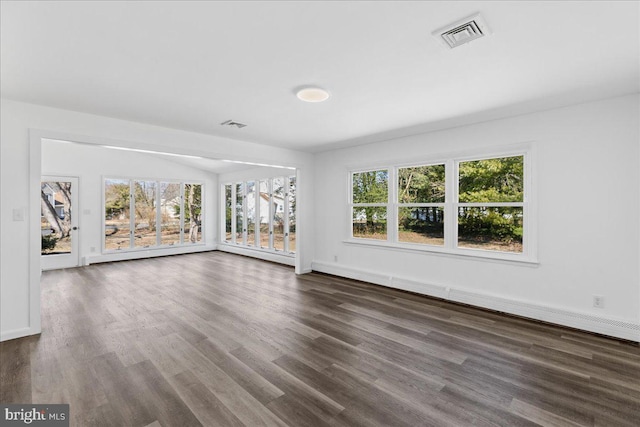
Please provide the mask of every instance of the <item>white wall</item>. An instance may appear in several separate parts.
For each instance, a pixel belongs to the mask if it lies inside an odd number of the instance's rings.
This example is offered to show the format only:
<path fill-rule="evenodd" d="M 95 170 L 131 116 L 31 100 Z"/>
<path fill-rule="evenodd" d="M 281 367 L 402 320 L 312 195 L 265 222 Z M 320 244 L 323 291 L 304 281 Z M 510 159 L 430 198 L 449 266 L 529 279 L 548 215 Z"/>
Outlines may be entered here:
<path fill-rule="evenodd" d="M 135 152 L 116 150 L 84 144 L 67 143 L 45 140 L 42 145 L 41 155 L 42 159 L 42 175 L 79 177 L 78 201 L 79 206 L 73 208 L 79 219 L 79 253 L 81 261 L 88 256 L 87 262 L 95 262 L 101 258 L 103 213 L 102 208 L 102 180 L 107 177 L 119 177 L 200 182 L 204 184 L 203 202 L 204 219 L 203 226 L 205 244 L 211 249 L 215 248 L 216 238 L 218 187 L 216 174 L 193 168 L 171 161 L 171 157 L 163 158 L 159 156 Z M 177 251 L 177 247 L 162 251 L 163 254 Z M 131 254 L 122 253 L 117 255 L 124 257 Z"/>
<path fill-rule="evenodd" d="M 96 144 L 128 146 L 133 148 L 172 152 L 207 157 L 299 167 L 302 178 L 299 183 L 300 192 L 312 193 L 312 156 L 309 154 L 251 143 L 104 117 L 2 99 L 0 105 L 0 165 L 1 183 L 0 214 L 0 341 L 39 332 L 39 319 L 34 310 L 30 311 L 30 305 L 39 300 L 39 293 L 31 289 L 39 280 L 38 254 L 30 252 L 30 219 L 39 217 L 39 204 L 30 197 L 30 190 L 38 186 L 40 170 L 31 166 L 30 145 L 30 135 L 42 135 L 50 138 L 85 142 Z M 309 270 L 313 256 L 310 241 L 300 237 L 301 264 L 299 270 Z M 299 221 L 301 230 L 310 223 L 311 201 L 305 205 L 301 195 Z M 13 221 L 12 214 L 14 210 L 25 213 L 25 221 Z M 33 153 L 39 166 L 40 153 Z"/>
<path fill-rule="evenodd" d="M 315 270 L 374 281 L 378 283 L 475 304 L 640 341 L 639 228 L 639 97 L 633 95 L 414 136 L 318 154 L 315 159 L 315 206 L 324 207 L 315 218 Z M 530 141 L 537 147 L 537 169 L 534 177 L 538 195 L 538 265 L 526 265 L 501 261 L 490 261 L 459 256 L 394 250 L 353 245 L 342 242 L 348 237 L 347 174 L 350 167 L 389 161 L 421 161 L 442 153 L 525 142 Z M 605 305 L 603 309 L 593 307 L 593 295 L 604 295 Z"/>

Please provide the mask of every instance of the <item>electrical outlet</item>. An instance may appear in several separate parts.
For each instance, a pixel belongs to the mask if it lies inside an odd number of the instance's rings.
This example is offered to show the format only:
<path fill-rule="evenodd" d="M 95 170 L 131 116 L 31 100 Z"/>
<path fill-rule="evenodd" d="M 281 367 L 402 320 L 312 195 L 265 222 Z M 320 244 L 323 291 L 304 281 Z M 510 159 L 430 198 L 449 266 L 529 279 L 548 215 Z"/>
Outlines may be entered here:
<path fill-rule="evenodd" d="M 92 253 L 96 251 L 96 247 L 90 247 L 90 252 L 92 252 Z"/>
<path fill-rule="evenodd" d="M 599 295 L 594 295 L 593 298 L 593 306 L 596 308 L 603 308 L 604 306 L 604 297 Z"/>
<path fill-rule="evenodd" d="M 334 262 L 338 262 L 338 256 L 336 255 L 334 255 Z"/>

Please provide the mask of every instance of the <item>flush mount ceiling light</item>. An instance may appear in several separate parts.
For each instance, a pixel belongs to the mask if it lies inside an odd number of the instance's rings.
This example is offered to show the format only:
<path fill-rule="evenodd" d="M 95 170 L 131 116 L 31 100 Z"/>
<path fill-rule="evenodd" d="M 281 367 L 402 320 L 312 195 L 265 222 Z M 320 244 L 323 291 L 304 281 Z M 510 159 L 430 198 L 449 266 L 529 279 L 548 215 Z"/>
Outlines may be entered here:
<path fill-rule="evenodd" d="M 315 103 L 324 101 L 328 99 L 330 95 L 326 90 L 316 87 L 306 87 L 297 91 L 296 95 L 298 99 L 302 100 L 302 101 Z"/>

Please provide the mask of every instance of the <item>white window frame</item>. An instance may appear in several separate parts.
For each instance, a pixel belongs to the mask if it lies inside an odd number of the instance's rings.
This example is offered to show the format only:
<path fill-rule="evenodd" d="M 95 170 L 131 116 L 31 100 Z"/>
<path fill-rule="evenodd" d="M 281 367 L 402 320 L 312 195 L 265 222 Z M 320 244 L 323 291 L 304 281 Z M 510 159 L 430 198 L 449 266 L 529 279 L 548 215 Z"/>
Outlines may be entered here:
<path fill-rule="evenodd" d="M 386 208 L 387 214 L 387 241 L 395 241 L 397 233 L 392 231 L 392 225 L 395 221 L 390 217 L 396 215 L 392 213 L 392 200 L 396 197 L 397 192 L 392 193 L 391 179 L 395 176 L 392 167 L 373 167 L 371 168 L 366 168 L 350 171 L 349 176 L 349 192 L 348 190 L 349 198 L 349 238 L 354 239 L 375 242 L 386 242 L 382 239 L 372 239 L 361 237 L 355 237 L 353 234 L 353 218 L 354 210 L 358 208 L 375 207 L 382 207 Z M 355 174 L 370 172 L 378 172 L 381 171 L 387 171 L 387 184 L 388 188 L 387 203 L 353 203 L 353 178 Z"/>
<path fill-rule="evenodd" d="M 395 166 L 393 169 L 394 182 L 393 180 L 394 193 L 394 197 L 391 202 L 394 204 L 395 216 L 395 221 L 394 225 L 395 231 L 395 238 L 392 242 L 404 245 L 418 246 L 419 247 L 426 246 L 439 248 L 446 247 L 447 241 L 447 226 L 449 222 L 449 218 L 447 216 L 447 208 L 448 196 L 447 192 L 448 188 L 446 180 L 448 175 L 448 161 L 437 161 L 435 162 L 422 163 L 416 164 Z M 399 170 L 406 168 L 419 167 L 437 166 L 444 165 L 445 169 L 445 202 L 425 203 L 401 203 L 399 200 L 398 188 Z M 401 242 L 399 239 L 399 217 L 398 213 L 400 208 L 409 208 L 412 207 L 442 207 L 444 212 L 444 245 L 435 245 L 423 243 L 419 243 Z"/>
<path fill-rule="evenodd" d="M 347 201 L 348 227 L 347 238 L 342 242 L 352 245 L 360 245 L 412 252 L 425 252 L 450 256 L 458 256 L 480 258 L 492 260 L 518 262 L 528 264 L 538 264 L 537 255 L 537 228 L 536 187 L 533 179 L 536 159 L 535 143 L 530 142 L 498 147 L 435 155 L 416 162 L 415 159 L 410 162 L 399 161 L 348 168 Z M 444 215 L 445 220 L 444 231 L 445 241 L 443 246 L 416 243 L 398 242 L 398 208 L 410 205 L 398 203 L 398 169 L 408 167 L 438 165 L 445 164 L 445 192 Z M 458 167 L 461 162 L 508 157 L 523 156 L 523 182 L 524 196 L 522 202 L 495 203 L 459 203 L 458 198 L 458 188 L 459 180 Z M 516 253 L 490 250 L 478 248 L 468 248 L 458 247 L 458 208 L 462 206 L 480 206 L 484 207 L 503 206 L 521 206 L 523 210 L 523 230 L 522 253 Z M 353 174 L 357 173 L 387 169 L 389 174 L 388 185 L 389 201 L 385 204 L 354 204 L 352 190 Z M 354 237 L 352 221 L 354 206 L 387 206 L 387 240 L 373 239 Z M 411 205 L 441 205 L 441 203 L 428 203 Z"/>
<path fill-rule="evenodd" d="M 248 178 L 250 179 L 225 182 L 220 184 L 221 204 L 220 226 L 221 232 L 220 244 L 231 244 L 253 250 L 274 253 L 285 256 L 294 257 L 296 253 L 289 250 L 289 201 L 290 181 L 291 177 L 298 178 L 294 175 L 279 175 L 271 177 L 259 179 Z M 273 181 L 276 177 L 283 179 L 283 192 L 284 242 L 284 250 L 274 249 L 274 220 L 273 191 Z M 268 220 L 268 247 L 261 247 L 260 182 L 266 182 L 267 186 L 268 202 L 268 212 L 266 216 Z M 254 182 L 255 200 L 255 211 L 254 228 L 255 238 L 253 244 L 248 244 L 247 209 L 247 182 Z M 242 184 L 243 192 L 243 209 L 242 213 L 243 231 L 243 239 L 240 243 L 236 237 L 236 197 L 238 184 Z M 232 233 L 232 238 L 226 241 L 226 188 L 231 185 L 232 215 L 231 229 Z"/>
<path fill-rule="evenodd" d="M 102 212 L 101 227 L 102 232 L 101 243 L 101 254 L 123 253 L 155 250 L 188 246 L 205 246 L 205 219 L 206 211 L 204 210 L 205 202 L 205 182 L 198 180 L 181 180 L 161 178 L 148 178 L 106 175 L 101 176 L 102 184 L 101 211 Z M 129 206 L 130 210 L 129 227 L 129 246 L 121 249 L 106 249 L 106 222 L 105 218 L 106 208 L 106 180 L 129 180 Z M 135 247 L 135 181 L 155 182 L 156 186 L 155 194 L 156 210 L 156 245 L 147 247 Z M 160 197 L 160 183 L 169 183 L 180 184 L 180 198 L 181 202 L 180 219 L 180 243 L 171 245 L 167 244 L 161 245 L 161 220 Z M 201 240 L 196 243 L 186 243 L 184 239 L 185 200 L 184 195 L 185 184 L 193 184 L 201 186 L 201 201 L 203 212 L 201 220 Z"/>

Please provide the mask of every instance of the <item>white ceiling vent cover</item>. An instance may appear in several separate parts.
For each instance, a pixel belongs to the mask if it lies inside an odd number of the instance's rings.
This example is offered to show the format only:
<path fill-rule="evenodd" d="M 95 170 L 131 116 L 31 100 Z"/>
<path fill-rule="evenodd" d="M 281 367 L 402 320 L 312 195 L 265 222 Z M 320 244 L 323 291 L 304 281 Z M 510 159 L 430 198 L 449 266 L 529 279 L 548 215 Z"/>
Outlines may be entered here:
<path fill-rule="evenodd" d="M 247 126 L 248 125 L 232 120 L 228 120 L 221 123 L 220 124 L 220 125 L 225 126 L 235 127 L 239 129 L 240 129 Z"/>
<path fill-rule="evenodd" d="M 439 29 L 432 33 L 433 36 L 439 39 L 442 43 L 450 48 L 454 48 L 475 40 L 491 33 L 486 23 L 480 14 L 477 14 L 456 22 L 443 28 Z"/>

